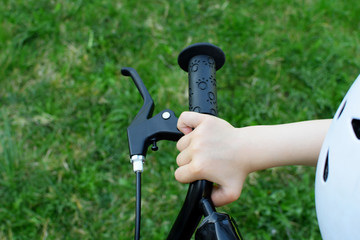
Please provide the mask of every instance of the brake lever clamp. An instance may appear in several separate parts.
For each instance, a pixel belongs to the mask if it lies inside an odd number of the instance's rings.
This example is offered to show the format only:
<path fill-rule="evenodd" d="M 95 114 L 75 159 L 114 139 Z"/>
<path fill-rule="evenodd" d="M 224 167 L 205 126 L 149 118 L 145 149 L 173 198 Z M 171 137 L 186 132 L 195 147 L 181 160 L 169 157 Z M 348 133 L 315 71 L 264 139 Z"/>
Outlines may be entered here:
<path fill-rule="evenodd" d="M 162 111 L 153 117 L 152 116 L 154 109 L 154 102 L 140 77 L 134 68 L 125 67 L 121 69 L 121 73 L 125 76 L 130 76 L 133 80 L 144 101 L 145 102 L 133 121 L 129 126 L 127 130 L 130 156 L 139 155 L 146 157 L 147 150 L 150 145 L 153 145 L 152 150 L 156 151 L 158 148 L 156 143 L 161 140 L 178 141 L 183 135 L 177 128 L 177 123 L 178 119 L 172 110 L 166 109 Z"/>

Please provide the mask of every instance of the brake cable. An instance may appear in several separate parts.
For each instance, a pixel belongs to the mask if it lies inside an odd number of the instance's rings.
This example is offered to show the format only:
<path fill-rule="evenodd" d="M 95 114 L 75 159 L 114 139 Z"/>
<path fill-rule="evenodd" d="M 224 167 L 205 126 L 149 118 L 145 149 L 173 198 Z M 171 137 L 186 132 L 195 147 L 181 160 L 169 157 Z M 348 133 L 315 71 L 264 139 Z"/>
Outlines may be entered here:
<path fill-rule="evenodd" d="M 143 165 L 144 157 L 140 155 L 136 155 L 132 156 L 131 161 L 133 165 L 133 169 L 136 175 L 136 196 L 135 225 L 135 240 L 136 240 L 140 239 L 140 235 L 141 217 L 141 174 L 143 170 Z"/>

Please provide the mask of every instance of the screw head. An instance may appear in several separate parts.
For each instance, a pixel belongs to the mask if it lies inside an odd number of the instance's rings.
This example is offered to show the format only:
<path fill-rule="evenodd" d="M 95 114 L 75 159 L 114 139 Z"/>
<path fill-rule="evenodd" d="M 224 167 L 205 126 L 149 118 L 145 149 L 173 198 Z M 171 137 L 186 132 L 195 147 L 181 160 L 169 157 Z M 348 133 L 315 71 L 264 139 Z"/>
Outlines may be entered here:
<path fill-rule="evenodd" d="M 171 116 L 171 114 L 170 113 L 166 111 L 167 112 L 165 112 L 162 114 L 162 118 L 165 120 L 169 119 Z"/>

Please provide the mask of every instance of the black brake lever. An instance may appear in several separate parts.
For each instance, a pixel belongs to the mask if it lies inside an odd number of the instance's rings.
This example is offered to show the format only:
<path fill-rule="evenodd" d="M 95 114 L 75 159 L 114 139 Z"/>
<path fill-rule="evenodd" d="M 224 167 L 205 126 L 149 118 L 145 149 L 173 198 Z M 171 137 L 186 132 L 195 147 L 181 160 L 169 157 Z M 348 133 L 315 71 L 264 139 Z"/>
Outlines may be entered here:
<path fill-rule="evenodd" d="M 133 80 L 144 101 L 145 102 L 133 121 L 129 126 L 127 130 L 130 156 L 140 155 L 145 157 L 149 146 L 152 145 L 152 150 L 156 151 L 157 147 L 156 143 L 161 140 L 165 140 L 178 141 L 183 135 L 177 128 L 177 123 L 178 119 L 172 110 L 166 109 L 162 111 L 153 117 L 152 116 L 154 109 L 154 102 L 140 77 L 134 68 L 127 67 L 121 68 L 121 73 L 125 76 L 130 76 Z"/>
<path fill-rule="evenodd" d="M 137 72 L 132 68 L 126 67 L 121 69 L 121 73 L 125 76 L 130 76 L 133 80 L 143 99 L 144 103 L 140 110 L 133 121 L 130 125 L 127 130 L 130 155 L 130 161 L 133 166 L 133 170 L 136 174 L 136 200 L 135 223 L 135 238 L 136 240 L 140 239 L 141 205 L 141 173 L 143 170 L 143 163 L 145 159 L 148 147 L 153 144 L 152 150 L 157 150 L 158 148 L 156 144 L 158 140 L 169 140 L 176 141 L 184 135 L 177 129 L 177 122 L 178 120 L 173 111 L 167 109 L 152 117 L 154 109 L 154 102 Z"/>

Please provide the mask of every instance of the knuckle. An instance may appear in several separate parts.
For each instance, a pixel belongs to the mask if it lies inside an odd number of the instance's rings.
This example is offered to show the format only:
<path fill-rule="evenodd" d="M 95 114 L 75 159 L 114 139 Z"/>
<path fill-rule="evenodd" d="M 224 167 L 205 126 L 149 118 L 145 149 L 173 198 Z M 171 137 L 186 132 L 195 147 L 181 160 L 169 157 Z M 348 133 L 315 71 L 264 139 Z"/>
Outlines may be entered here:
<path fill-rule="evenodd" d="M 192 166 L 191 170 L 193 175 L 197 176 L 202 175 L 202 174 L 204 171 L 204 165 L 201 160 L 197 159 L 192 162 Z"/>
<path fill-rule="evenodd" d="M 186 112 L 182 112 L 179 117 L 178 119 L 179 121 L 183 119 L 186 114 Z"/>
<path fill-rule="evenodd" d="M 193 139 L 191 143 L 192 150 L 197 152 L 201 150 L 206 142 L 206 138 L 204 134 L 200 131 L 194 134 Z"/>
<path fill-rule="evenodd" d="M 201 154 L 201 145 L 202 145 L 200 141 L 194 141 L 191 146 L 191 151 L 194 156 L 197 156 Z"/>
<path fill-rule="evenodd" d="M 206 127 L 212 126 L 215 122 L 216 124 L 217 119 L 216 117 L 209 115 L 205 118 L 204 122 L 204 126 L 208 126 Z"/>

